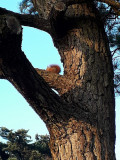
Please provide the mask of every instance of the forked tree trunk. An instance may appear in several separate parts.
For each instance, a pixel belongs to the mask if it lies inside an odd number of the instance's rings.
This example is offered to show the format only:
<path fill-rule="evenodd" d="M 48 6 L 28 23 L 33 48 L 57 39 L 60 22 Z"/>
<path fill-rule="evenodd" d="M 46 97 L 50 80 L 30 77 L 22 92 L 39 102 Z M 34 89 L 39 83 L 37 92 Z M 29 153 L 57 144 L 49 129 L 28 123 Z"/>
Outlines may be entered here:
<path fill-rule="evenodd" d="M 65 2 L 70 2 L 66 6 L 58 0 L 33 0 L 35 6 L 39 13 L 39 16 L 43 15 L 43 20 L 42 18 L 37 21 L 42 21 L 49 26 L 44 26 L 43 30 L 48 31 L 52 36 L 54 43 L 58 50 L 64 67 L 64 75 L 62 76 L 54 74 L 53 80 L 56 81 L 55 86 L 58 90 L 60 96 L 57 96 L 37 73 L 28 61 L 21 50 L 21 44 L 17 42 L 21 40 L 21 35 L 14 35 L 5 27 L 1 25 L 0 40 L 0 76 L 9 80 L 27 100 L 38 114 L 43 119 L 46 124 L 50 134 L 50 147 L 53 159 L 54 160 L 115 160 L 114 145 L 115 147 L 115 110 L 114 97 L 113 74 L 112 62 L 107 37 L 105 33 L 104 28 L 99 15 L 93 3 L 86 0 L 76 1 L 78 0 L 65 0 Z M 20 21 L 24 23 L 21 19 L 21 15 L 16 15 Z M 57 83 L 63 82 L 61 86 L 57 87 Z M 45 79 L 46 74 L 50 75 L 48 78 L 53 75 L 45 72 Z M 32 20 L 28 22 L 33 25 Z M 58 4 L 53 7 L 56 1 Z M 3 20 L 6 25 L 5 20 L 3 16 Z M 62 14 L 58 12 L 62 10 Z M 40 29 L 43 25 L 39 25 Z"/>
<path fill-rule="evenodd" d="M 57 123 L 48 127 L 50 134 L 50 146 L 52 155 L 54 160 L 114 160 L 115 158 L 114 150 L 115 138 L 115 111 L 113 83 L 113 71 L 110 52 L 109 50 L 108 41 L 103 26 L 96 15 L 95 16 L 94 7 L 89 5 L 83 4 L 76 4 L 69 7 L 66 16 L 76 18 L 80 16 L 83 17 L 77 21 L 72 21 L 74 27 L 69 30 L 64 38 L 58 40 L 54 40 L 54 42 L 59 51 L 64 67 L 64 75 L 68 78 L 67 81 L 71 83 L 72 81 L 72 87 L 67 87 L 66 91 L 61 89 L 60 93 L 65 101 L 69 103 L 69 109 L 71 116 L 67 113 L 63 112 L 63 114 L 66 114 L 66 120 L 62 122 Z"/>

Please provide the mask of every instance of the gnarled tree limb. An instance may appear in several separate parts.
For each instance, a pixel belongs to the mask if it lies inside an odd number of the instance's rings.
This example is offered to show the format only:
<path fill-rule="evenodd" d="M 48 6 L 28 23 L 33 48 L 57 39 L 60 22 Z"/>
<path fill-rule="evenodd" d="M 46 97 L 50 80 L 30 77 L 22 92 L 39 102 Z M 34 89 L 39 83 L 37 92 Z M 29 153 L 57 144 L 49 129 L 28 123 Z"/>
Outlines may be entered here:
<path fill-rule="evenodd" d="M 52 90 L 46 82 L 37 72 L 33 67 L 24 54 L 21 50 L 22 35 L 13 33 L 11 31 L 7 26 L 5 22 L 4 16 L 0 16 L 1 21 L 0 22 L 0 71 L 1 77 L 3 77 L 13 84 L 14 87 L 21 93 L 31 106 L 36 112 L 43 120 L 48 126 L 53 124 L 54 121 L 59 123 L 61 121 L 65 122 L 65 121 L 71 117 L 71 115 L 77 118 L 78 118 L 78 117 L 74 112 L 74 104 L 67 102 L 53 91 Z M 94 117 L 93 116 L 92 114 L 85 111 L 81 108 L 77 107 L 79 108 L 78 112 L 79 112 L 79 118 L 82 118 L 87 117 L 86 120 L 90 117 Z M 65 82 L 64 78 L 58 76 L 61 76 L 59 75 L 55 75 L 59 77 L 58 79 Z M 63 85 L 68 85 L 66 80 L 66 83 Z"/>
<path fill-rule="evenodd" d="M 56 118 L 54 114 L 59 112 L 60 114 L 60 110 L 63 110 L 63 108 L 66 108 L 66 105 L 58 95 L 54 93 L 47 83 L 45 81 L 36 71 L 31 64 L 27 59 L 23 52 L 21 51 L 21 47 L 22 35 L 20 34 L 18 35 L 11 32 L 7 27 L 4 18 L 1 18 L 3 16 L 0 16 L 1 19 L 0 24 L 1 22 L 3 27 L 0 27 L 1 32 L 0 33 L 0 71 L 1 77 L 3 76 L 14 85 L 15 88 L 22 94 L 39 116 L 41 116 L 44 121 L 49 121 L 49 123 L 53 123 L 51 121 L 54 119 L 53 116 L 59 121 L 59 114 Z M 64 119 L 64 117 L 61 118 Z M 62 115 L 61 113 L 60 116 Z"/>
<path fill-rule="evenodd" d="M 71 89 L 73 85 L 72 81 L 71 84 L 69 79 L 69 82 L 66 76 L 64 76 L 54 73 L 48 72 L 44 70 L 38 69 L 36 67 L 36 71 L 37 71 L 39 75 L 41 75 L 50 86 L 52 88 L 56 90 L 61 94 L 66 93 L 64 92 L 68 91 L 68 85 L 70 89 Z M 61 91 L 62 88 L 62 93 Z M 63 89 L 64 87 L 64 91 Z"/>
<path fill-rule="evenodd" d="M 50 25 L 49 21 L 39 17 L 37 15 L 23 14 L 25 15 L 17 13 L 16 13 L 5 9 L 0 7 L 0 15 L 8 14 L 8 15 L 16 17 L 19 21 L 21 25 L 32 27 L 45 31 L 49 33 L 50 31 Z"/>

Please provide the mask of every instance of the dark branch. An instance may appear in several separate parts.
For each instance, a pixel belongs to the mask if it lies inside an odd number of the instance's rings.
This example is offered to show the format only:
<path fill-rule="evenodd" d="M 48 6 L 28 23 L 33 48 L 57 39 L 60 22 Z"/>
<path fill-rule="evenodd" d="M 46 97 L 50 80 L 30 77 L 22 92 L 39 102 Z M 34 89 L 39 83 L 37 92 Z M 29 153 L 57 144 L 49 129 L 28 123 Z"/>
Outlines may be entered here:
<path fill-rule="evenodd" d="M 0 15 L 8 14 L 9 15 L 16 17 L 19 21 L 21 25 L 32 27 L 45 31 L 49 33 L 50 33 L 50 26 L 49 21 L 39 17 L 38 15 L 33 15 L 23 14 L 25 15 L 17 13 L 7 10 L 3 8 L 0 8 Z"/>
<path fill-rule="evenodd" d="M 55 118 L 51 118 L 56 115 L 58 116 L 56 118 L 59 122 L 59 117 L 63 115 L 61 114 L 57 115 L 57 113 L 60 113 L 60 110 L 63 110 L 66 106 L 58 95 L 54 93 L 45 81 L 36 71 L 32 66 L 30 62 L 29 62 L 24 54 L 21 50 L 21 46 L 22 36 L 21 34 L 18 35 L 10 32 L 6 25 L 4 18 L 2 18 L 2 24 L 4 24 L 4 26 L 0 35 L 0 74 L 4 76 L 7 80 L 11 82 L 14 86 L 25 98 L 32 107 L 37 113 L 37 114 L 41 116 L 44 121 L 49 121 L 51 124 L 51 121 Z M 63 117 L 60 118 L 64 119 Z"/>

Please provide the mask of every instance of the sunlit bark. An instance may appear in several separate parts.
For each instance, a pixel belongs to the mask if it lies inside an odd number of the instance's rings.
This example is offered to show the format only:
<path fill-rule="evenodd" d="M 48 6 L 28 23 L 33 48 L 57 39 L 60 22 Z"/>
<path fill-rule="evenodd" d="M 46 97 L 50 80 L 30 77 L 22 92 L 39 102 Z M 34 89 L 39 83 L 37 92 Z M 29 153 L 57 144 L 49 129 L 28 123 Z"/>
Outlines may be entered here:
<path fill-rule="evenodd" d="M 83 0 L 77 4 L 77 2 L 72 4 L 73 1 L 57 2 L 57 0 L 52 0 L 47 3 L 48 1 L 33 0 L 35 6 L 40 16 L 49 23 L 49 32 L 53 39 L 54 44 L 58 50 L 61 57 L 61 61 L 63 62 L 64 72 L 63 76 L 52 74 L 45 71 L 41 71 L 32 67 L 21 50 L 21 35 L 12 35 L 12 34 L 6 25 L 2 16 L 1 17 L 2 21 L 1 22 L 5 27 L 1 26 L 0 39 L 1 37 L 0 46 L 0 70 L 1 78 L 3 77 L 9 80 L 26 99 L 37 113 L 45 122 L 50 134 L 50 148 L 54 160 L 115 160 L 114 146 L 115 144 L 115 112 L 114 95 L 112 62 L 108 42 L 100 16 L 93 3 Z M 59 95 L 55 94 L 51 89 L 51 86 L 59 91 Z"/>

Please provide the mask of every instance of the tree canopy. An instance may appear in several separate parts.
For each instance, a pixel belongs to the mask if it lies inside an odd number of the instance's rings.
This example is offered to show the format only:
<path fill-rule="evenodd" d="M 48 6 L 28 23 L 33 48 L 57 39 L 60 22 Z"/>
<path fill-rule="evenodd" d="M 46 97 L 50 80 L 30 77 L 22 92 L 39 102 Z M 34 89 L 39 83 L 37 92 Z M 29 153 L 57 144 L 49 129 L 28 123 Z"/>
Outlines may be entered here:
<path fill-rule="evenodd" d="M 14 157 L 18 159 L 16 160 L 38 160 L 38 159 L 42 160 L 46 159 L 50 160 L 51 159 L 51 155 L 49 147 L 49 136 L 47 135 L 40 135 L 36 134 L 35 137 L 36 141 L 32 143 L 31 136 L 27 134 L 28 132 L 28 130 L 22 129 L 16 130 L 18 131 L 9 130 L 9 129 L 5 127 L 1 127 L 0 132 L 0 137 L 1 137 L 7 141 L 7 143 L 0 143 L 0 155 L 2 159 L 2 160 Z"/>

